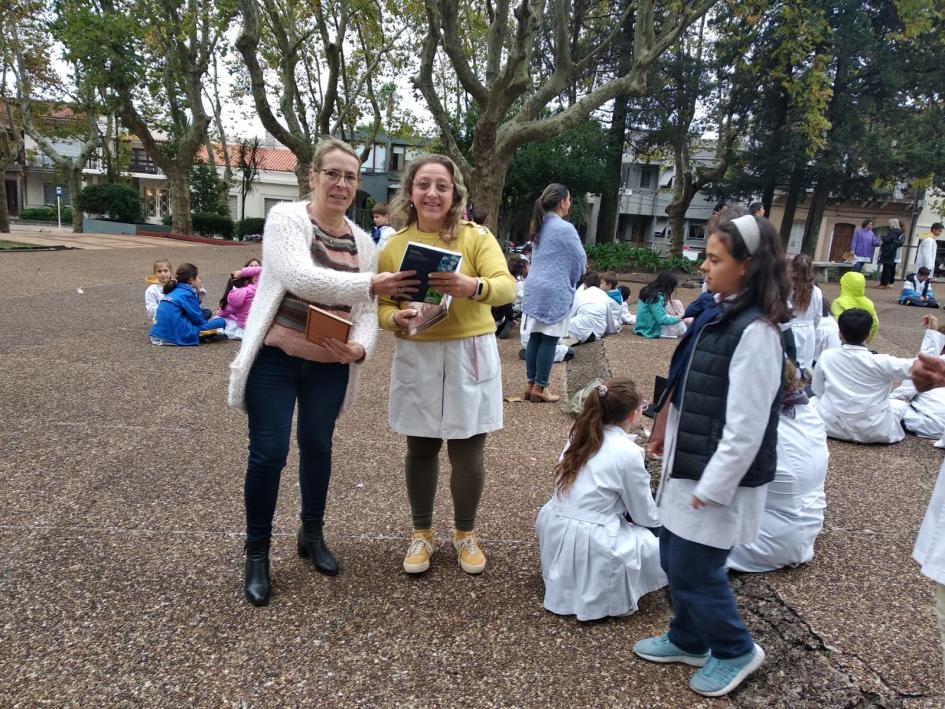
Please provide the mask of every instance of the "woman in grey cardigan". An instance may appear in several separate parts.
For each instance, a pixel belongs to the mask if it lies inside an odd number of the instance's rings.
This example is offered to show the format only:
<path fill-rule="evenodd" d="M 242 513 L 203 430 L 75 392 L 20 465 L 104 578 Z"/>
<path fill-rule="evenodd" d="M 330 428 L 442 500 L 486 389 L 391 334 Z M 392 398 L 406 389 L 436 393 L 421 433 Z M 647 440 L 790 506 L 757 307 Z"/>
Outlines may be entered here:
<path fill-rule="evenodd" d="M 586 255 L 576 229 L 564 219 L 570 211 L 571 197 L 566 186 L 554 182 L 546 187 L 535 204 L 530 230 L 530 237 L 534 248 L 529 275 L 525 282 L 522 308 L 523 316 L 522 330 L 528 334 L 526 353 L 526 372 L 527 384 L 523 399 L 534 402 L 554 402 L 560 399 L 547 389 L 556 347 L 561 337 L 568 334 L 569 317 L 577 283 L 586 268 Z"/>

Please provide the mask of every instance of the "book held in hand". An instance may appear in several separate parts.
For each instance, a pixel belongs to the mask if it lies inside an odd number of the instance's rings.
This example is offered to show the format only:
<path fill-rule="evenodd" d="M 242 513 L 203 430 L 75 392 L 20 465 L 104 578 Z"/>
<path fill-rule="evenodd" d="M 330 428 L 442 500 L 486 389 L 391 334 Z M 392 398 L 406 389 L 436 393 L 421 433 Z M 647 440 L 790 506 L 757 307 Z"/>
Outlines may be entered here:
<path fill-rule="evenodd" d="M 317 345 L 322 346 L 327 338 L 333 338 L 346 343 L 349 337 L 353 323 L 348 320 L 331 313 L 314 305 L 309 305 L 306 326 L 306 339 Z"/>
<path fill-rule="evenodd" d="M 417 292 L 409 296 L 394 297 L 393 300 L 408 301 L 404 307 L 417 310 L 418 314 L 407 323 L 407 336 L 413 336 L 431 327 L 447 317 L 452 297 L 430 286 L 429 275 L 434 272 L 457 272 L 461 265 L 463 257 L 461 253 L 415 242 L 408 242 L 399 270 L 416 270 L 415 278 L 420 281 Z"/>
<path fill-rule="evenodd" d="M 435 272 L 458 272 L 463 258 L 461 253 L 448 250 L 415 242 L 408 242 L 398 271 L 415 270 L 416 274 L 415 278 L 420 282 L 415 293 L 409 296 L 391 296 L 395 300 L 410 300 L 427 303 L 440 304 L 447 296 L 429 285 L 429 274 Z"/>

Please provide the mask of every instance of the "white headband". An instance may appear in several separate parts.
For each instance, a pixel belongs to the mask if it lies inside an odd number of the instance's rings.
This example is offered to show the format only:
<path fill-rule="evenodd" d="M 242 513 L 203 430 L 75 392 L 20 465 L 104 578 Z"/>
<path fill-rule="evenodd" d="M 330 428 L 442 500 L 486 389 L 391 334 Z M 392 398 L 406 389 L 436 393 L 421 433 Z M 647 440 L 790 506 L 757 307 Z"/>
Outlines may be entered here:
<path fill-rule="evenodd" d="M 760 231 L 756 219 L 753 215 L 748 214 L 731 220 L 742 239 L 750 256 L 754 254 L 760 244 Z"/>

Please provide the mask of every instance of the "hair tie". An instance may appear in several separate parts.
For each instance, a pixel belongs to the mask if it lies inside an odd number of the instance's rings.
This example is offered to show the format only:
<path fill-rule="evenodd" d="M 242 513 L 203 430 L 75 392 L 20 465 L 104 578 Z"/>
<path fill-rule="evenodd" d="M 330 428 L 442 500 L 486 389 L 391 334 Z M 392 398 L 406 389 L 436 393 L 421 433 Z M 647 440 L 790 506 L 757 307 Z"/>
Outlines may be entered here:
<path fill-rule="evenodd" d="M 756 219 L 752 214 L 747 214 L 730 221 L 736 228 L 743 241 L 750 256 L 754 254 L 760 244 L 760 230 Z"/>
<path fill-rule="evenodd" d="M 607 386 L 605 384 L 601 384 L 597 386 L 597 391 L 599 398 L 603 398 L 607 396 L 608 390 Z"/>

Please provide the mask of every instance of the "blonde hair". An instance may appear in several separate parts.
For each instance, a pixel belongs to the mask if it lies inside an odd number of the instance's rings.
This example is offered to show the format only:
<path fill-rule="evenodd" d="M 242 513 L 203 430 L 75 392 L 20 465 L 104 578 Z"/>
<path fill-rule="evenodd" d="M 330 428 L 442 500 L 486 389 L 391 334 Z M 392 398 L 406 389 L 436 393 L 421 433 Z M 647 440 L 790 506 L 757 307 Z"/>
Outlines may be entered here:
<path fill-rule="evenodd" d="M 173 270 L 172 264 L 170 260 L 166 259 L 157 259 L 153 264 L 152 269 L 152 273 L 156 274 L 159 265 L 163 264 L 167 266 L 169 270 Z"/>
<path fill-rule="evenodd" d="M 446 215 L 443 228 L 440 233 L 440 238 L 445 242 L 449 243 L 457 237 L 457 229 L 462 219 L 468 195 L 462 174 L 457 165 L 448 157 L 436 154 L 427 154 L 416 159 L 409 164 L 403 174 L 399 191 L 388 205 L 388 215 L 393 226 L 398 229 L 404 228 L 416 223 L 417 213 L 411 199 L 414 178 L 418 170 L 425 165 L 438 164 L 446 168 L 453 180 L 453 200 L 452 205 Z"/>
<path fill-rule="evenodd" d="M 311 170 L 316 170 L 320 169 L 322 162 L 327 154 L 333 151 L 340 151 L 356 159 L 360 168 L 361 160 L 360 155 L 356 152 L 354 148 L 346 142 L 329 136 L 322 138 L 316 146 L 313 157 L 311 166 Z"/>

